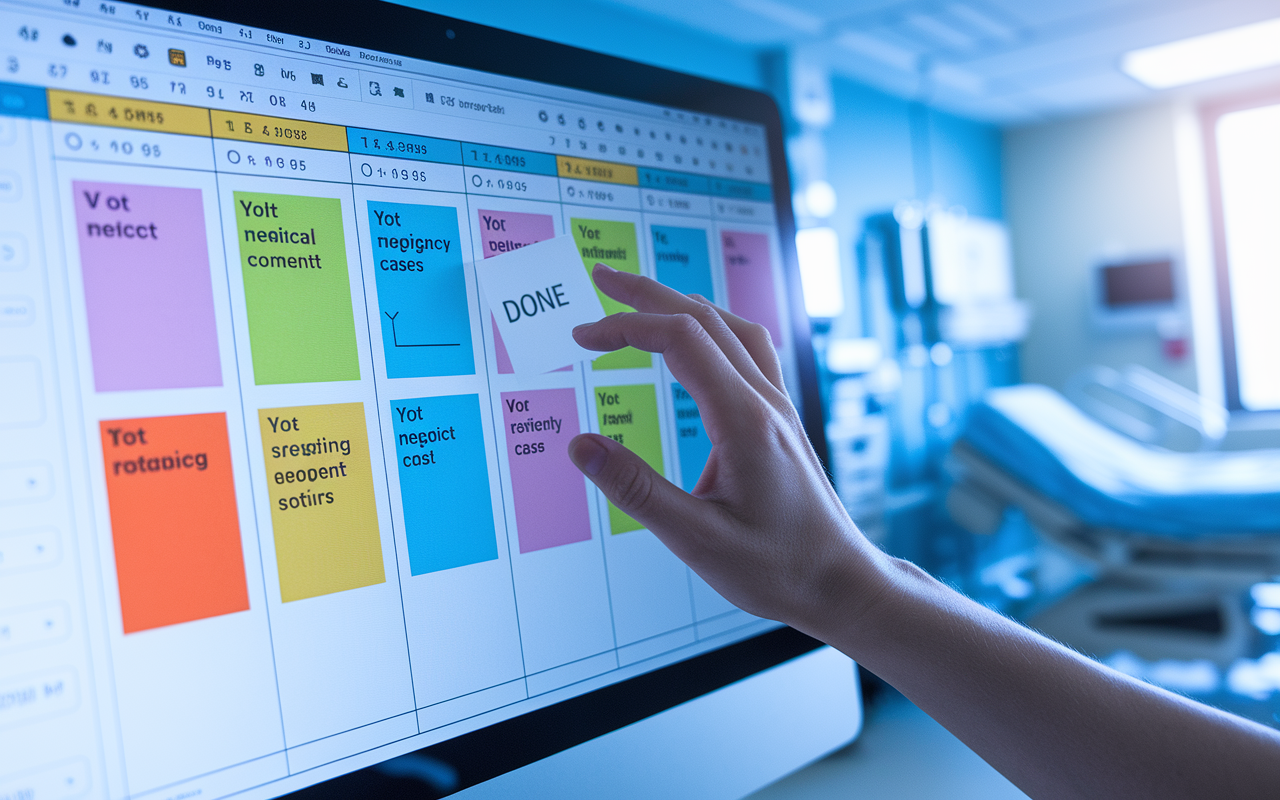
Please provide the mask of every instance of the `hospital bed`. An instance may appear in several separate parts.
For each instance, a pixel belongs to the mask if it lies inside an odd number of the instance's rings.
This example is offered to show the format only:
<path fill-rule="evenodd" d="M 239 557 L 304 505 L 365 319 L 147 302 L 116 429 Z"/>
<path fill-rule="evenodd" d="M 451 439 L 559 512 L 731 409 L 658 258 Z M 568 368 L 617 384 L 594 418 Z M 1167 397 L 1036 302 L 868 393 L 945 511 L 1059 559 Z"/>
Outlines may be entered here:
<path fill-rule="evenodd" d="M 993 533 L 1001 524 L 1007 507 L 1017 507 L 1044 538 L 1080 558 L 1097 577 L 1030 619 L 1031 626 L 1099 658 L 1123 648 L 1145 658 L 1208 658 L 1224 666 L 1247 650 L 1251 634 L 1243 606 L 1243 588 L 1280 574 L 1280 450 L 1218 452 L 1211 450 L 1226 429 L 1215 416 L 1201 426 L 1206 450 L 1177 452 L 1142 442 L 1087 414 L 1056 391 L 1036 384 L 994 389 L 972 409 L 951 454 L 950 470 L 955 481 L 947 497 L 948 512 L 961 526 L 975 533 Z M 1093 379 L 1123 392 L 1133 378 L 1139 384 L 1150 375 L 1102 375 Z M 1183 422 L 1195 425 L 1195 408 L 1189 405 Z"/>

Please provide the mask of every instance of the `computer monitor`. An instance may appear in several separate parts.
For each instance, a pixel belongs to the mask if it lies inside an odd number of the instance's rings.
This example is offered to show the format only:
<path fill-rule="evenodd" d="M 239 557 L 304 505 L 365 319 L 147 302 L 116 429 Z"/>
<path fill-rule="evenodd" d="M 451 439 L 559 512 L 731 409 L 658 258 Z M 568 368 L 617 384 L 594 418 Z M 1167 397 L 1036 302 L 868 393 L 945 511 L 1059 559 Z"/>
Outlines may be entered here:
<path fill-rule="evenodd" d="M 271 797 L 303 789 L 349 791 L 354 771 L 395 758 L 378 775 L 434 775 L 436 792 L 578 796 L 740 795 L 850 739 L 860 720 L 850 662 L 795 631 L 735 609 L 601 495 L 566 460 L 566 442 L 580 430 L 616 436 L 680 486 L 693 487 L 711 448 L 696 407 L 655 355 L 626 350 L 536 376 L 515 373 L 475 279 L 482 259 L 553 237 L 571 237 L 586 269 L 598 261 L 706 295 L 769 328 L 816 447 L 823 449 L 820 407 L 795 261 L 781 122 L 765 95 L 383 3 L 166 3 L 164 7 L 70 0 L 0 1 L 0 797 Z"/>

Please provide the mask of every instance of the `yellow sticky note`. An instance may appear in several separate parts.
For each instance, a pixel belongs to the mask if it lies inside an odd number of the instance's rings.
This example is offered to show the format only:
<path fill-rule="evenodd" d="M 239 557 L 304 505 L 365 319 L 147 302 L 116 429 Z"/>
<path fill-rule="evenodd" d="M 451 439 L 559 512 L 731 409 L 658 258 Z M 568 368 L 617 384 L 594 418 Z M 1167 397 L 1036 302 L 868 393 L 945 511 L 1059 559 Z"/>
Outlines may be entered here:
<path fill-rule="evenodd" d="M 365 415 L 363 403 L 260 409 L 259 414 L 282 602 L 289 602 L 384 583 L 385 575 L 374 494 Z"/>

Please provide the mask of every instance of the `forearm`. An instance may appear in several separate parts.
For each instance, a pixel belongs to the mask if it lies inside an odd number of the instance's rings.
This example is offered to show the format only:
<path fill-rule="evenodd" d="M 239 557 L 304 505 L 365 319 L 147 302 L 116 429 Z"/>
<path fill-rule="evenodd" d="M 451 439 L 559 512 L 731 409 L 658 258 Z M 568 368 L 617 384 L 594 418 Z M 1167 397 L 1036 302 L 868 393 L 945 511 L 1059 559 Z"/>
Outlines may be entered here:
<path fill-rule="evenodd" d="M 1126 677 L 1034 633 L 952 591 L 910 564 L 891 559 L 880 561 L 882 585 L 869 593 L 849 580 L 845 603 L 814 632 L 896 687 L 1032 797 L 1263 797 L 1280 790 L 1280 734 Z"/>

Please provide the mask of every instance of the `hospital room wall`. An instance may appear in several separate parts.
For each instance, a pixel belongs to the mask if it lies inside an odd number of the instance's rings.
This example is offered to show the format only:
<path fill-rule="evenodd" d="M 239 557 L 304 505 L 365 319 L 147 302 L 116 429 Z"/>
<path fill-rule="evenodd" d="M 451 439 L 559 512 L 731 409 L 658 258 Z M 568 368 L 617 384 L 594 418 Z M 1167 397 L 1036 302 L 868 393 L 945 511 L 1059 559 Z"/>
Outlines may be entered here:
<path fill-rule="evenodd" d="M 855 244 L 859 241 L 866 217 L 891 211 L 898 201 L 915 199 L 938 202 L 946 206 L 962 205 L 970 214 L 997 219 L 1004 218 L 1001 131 L 997 126 L 956 116 L 922 104 L 891 95 L 838 75 L 832 79 L 835 118 L 824 134 L 827 152 L 827 175 L 840 201 L 832 222 L 841 240 L 849 319 L 840 320 L 832 331 L 839 335 L 864 336 L 856 311 L 862 305 L 855 277 L 859 274 Z"/>
<path fill-rule="evenodd" d="M 962 205 L 972 214 L 999 219 L 1003 216 L 1001 134 L 997 126 L 965 119 L 912 101 L 890 95 L 838 75 L 832 79 L 836 118 L 825 133 L 829 177 L 841 201 L 837 215 L 857 227 L 866 216 L 891 210 L 896 201 L 907 199 L 935 199 L 948 205 Z"/>
<path fill-rule="evenodd" d="M 1156 332 L 1101 333 L 1091 324 L 1089 310 L 1092 270 L 1099 259 L 1159 254 L 1172 255 L 1179 270 L 1187 269 L 1187 229 L 1179 173 L 1179 106 L 1165 103 L 1010 129 L 1004 133 L 1004 172 L 1005 210 L 1011 233 L 1019 294 L 1031 303 L 1035 314 L 1021 353 L 1023 379 L 1061 389 L 1072 375 L 1095 363 L 1118 368 L 1131 364 L 1142 365 L 1190 389 L 1199 390 L 1193 340 L 1191 353 L 1177 362 L 1164 357 Z"/>

